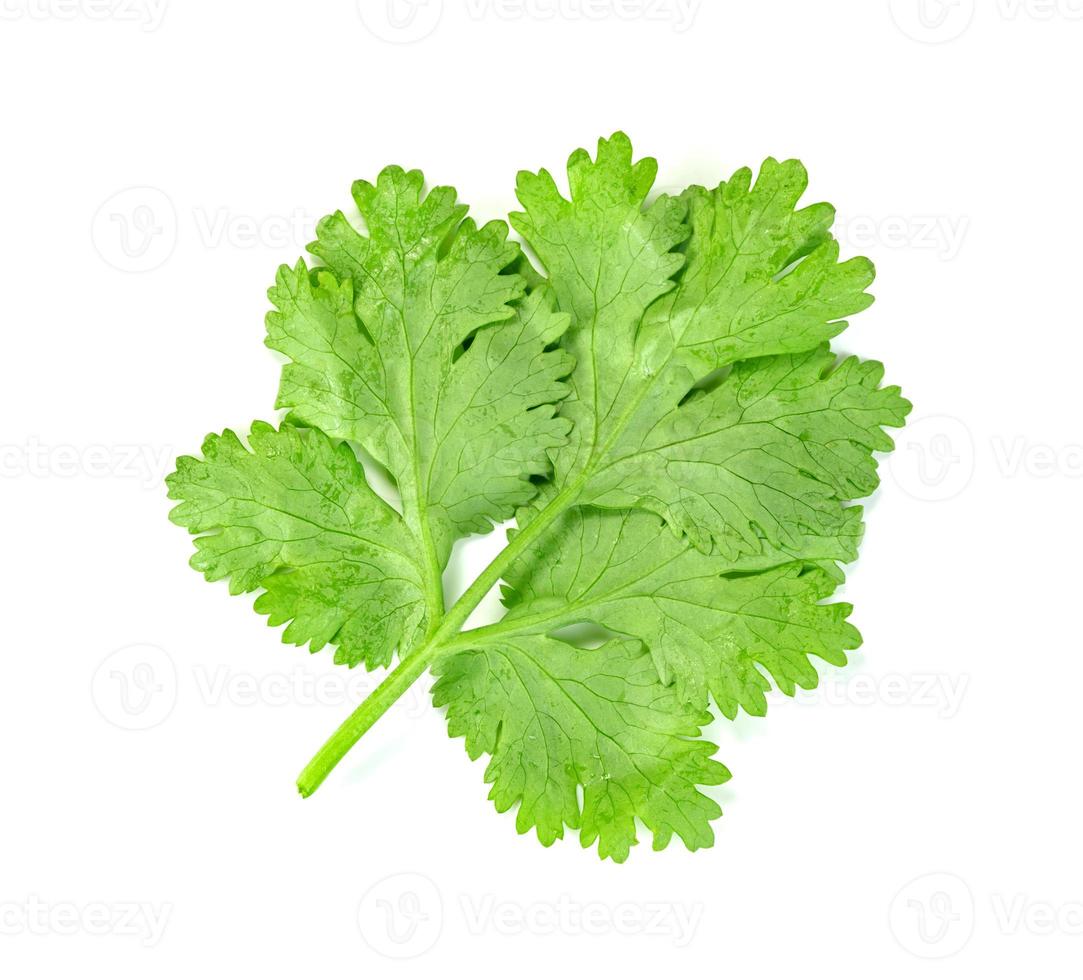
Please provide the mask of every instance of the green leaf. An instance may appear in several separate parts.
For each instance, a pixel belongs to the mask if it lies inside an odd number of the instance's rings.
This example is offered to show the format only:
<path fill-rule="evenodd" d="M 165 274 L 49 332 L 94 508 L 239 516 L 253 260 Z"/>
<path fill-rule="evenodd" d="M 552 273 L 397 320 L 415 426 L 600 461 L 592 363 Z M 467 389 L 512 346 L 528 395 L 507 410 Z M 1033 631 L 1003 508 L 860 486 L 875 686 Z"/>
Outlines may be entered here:
<path fill-rule="evenodd" d="M 182 457 L 169 481 L 173 519 L 197 536 L 193 566 L 237 592 L 261 591 L 254 605 L 293 643 L 334 647 L 340 663 L 395 667 L 320 749 L 297 780 L 302 796 L 311 795 L 365 731 L 429 668 L 438 678 L 433 695 L 473 758 L 487 753 L 491 797 L 501 812 L 518 806 L 517 826 L 549 845 L 570 827 L 605 857 L 624 861 L 642 822 L 661 848 L 676 834 L 692 849 L 711 844 L 718 807 L 706 790 L 729 777 L 700 734 L 712 703 L 726 716 L 763 713 L 772 687 L 788 694 L 817 684 L 819 662 L 840 666 L 860 641 L 846 603 L 828 603 L 863 534 L 861 500 L 877 487 L 877 454 L 893 448 L 886 430 L 902 425 L 910 406 L 874 361 L 836 357 L 827 344 L 871 301 L 872 264 L 862 258 L 841 259 L 830 204 L 800 205 L 808 180 L 800 162 L 766 160 L 756 178 L 744 168 L 716 187 L 654 196 L 655 160 L 635 160 L 628 137 L 620 132 L 570 156 L 566 192 L 547 171 L 519 173 L 520 210 L 509 217 L 543 267 L 536 269 L 499 220 L 476 226 L 450 187 L 425 188 L 421 173 L 393 167 L 352 187 L 357 216 L 337 212 L 318 224 L 314 263 L 280 267 L 271 291 L 266 343 L 285 357 L 276 406 L 286 412 L 281 429 L 255 422 L 247 445 L 230 431 L 208 437 L 202 458 Z M 441 580 L 454 542 L 514 516 L 506 545 L 448 607 Z M 471 612 L 502 582 L 507 610 L 503 620 L 466 631 Z M 361 460 L 394 484 L 386 502 L 367 484 Z M 586 629 L 609 637 L 594 650 L 568 642 Z"/>
<path fill-rule="evenodd" d="M 845 621 L 851 610 L 849 604 L 820 605 L 836 584 L 823 570 L 792 561 L 774 565 L 757 564 L 786 556 L 735 562 L 702 553 L 669 532 L 658 518 L 639 511 L 604 511 L 588 508 L 571 511 L 508 570 L 505 600 L 510 612 L 494 630 L 519 636 L 546 635 L 577 624 L 590 623 L 642 641 L 651 652 L 663 683 L 671 685 L 681 701 L 705 710 L 710 694 L 725 717 L 734 718 L 739 706 L 752 715 L 764 715 L 769 678 L 786 694 L 815 687 L 818 679 L 811 654 L 839 667 L 846 663 L 845 651 L 858 647 L 861 636 Z"/>
<path fill-rule="evenodd" d="M 422 629 L 425 609 L 422 574 L 416 562 L 417 544 L 399 515 L 369 488 L 356 456 L 345 444 L 333 442 L 321 433 L 285 425 L 278 431 L 266 423 L 252 423 L 249 452 L 232 430 L 206 437 L 202 458 L 180 457 L 176 472 L 167 478 L 170 498 L 183 501 L 171 511 L 170 518 L 196 535 L 196 551 L 190 563 L 210 581 L 228 579 L 232 594 L 264 589 L 255 606 L 275 626 L 292 620 L 283 637 L 286 642 L 309 645 L 314 653 L 329 643 L 337 645 L 335 662 L 372 668 L 389 664 L 394 648 L 412 645 Z"/>
<path fill-rule="evenodd" d="M 644 356 L 678 360 L 694 371 L 708 372 L 741 359 L 808 350 L 840 333 L 847 325 L 843 318 L 869 307 L 873 298 L 865 292 L 875 278 L 871 262 L 860 257 L 839 263 L 839 244 L 829 235 L 835 209 L 824 203 L 796 209 L 809 180 L 799 160 L 781 162 L 768 158 L 753 185 L 752 171 L 745 167 L 712 191 L 694 185 L 682 196 L 690 211 L 685 263 L 675 290 L 648 310 L 641 347 Z"/>
<path fill-rule="evenodd" d="M 909 406 L 895 388 L 878 390 L 881 366 L 848 361 L 832 373 L 833 355 L 820 343 L 846 327 L 840 318 L 868 306 L 872 267 L 864 258 L 838 263 L 838 247 L 827 232 L 834 212 L 827 204 L 794 210 L 808 180 L 799 162 L 766 161 L 754 186 L 746 169 L 712 192 L 692 187 L 679 202 L 664 196 L 645 206 L 656 167 L 650 159 L 633 164 L 630 143 L 621 134 L 600 143 L 596 163 L 579 150 L 569 161 L 570 202 L 561 197 L 550 175 L 520 175 L 520 198 L 526 211 L 511 218 L 543 261 L 562 308 L 574 313 L 566 342 L 578 356 L 564 413 L 576 421 L 570 446 L 557 456 L 557 481 L 582 484 L 578 502 L 616 508 L 641 507 L 656 512 L 704 552 L 716 547 L 728 557 L 783 546 L 794 549 L 806 538 L 808 556 L 824 550 L 824 539 L 845 538 L 854 521 L 841 503 L 870 493 L 876 484 L 872 451 L 892 448 L 881 427 L 901 425 Z M 855 549 L 845 544 L 826 558 L 851 561 Z M 711 377 L 740 359 L 722 383 Z M 670 250 L 687 235 L 684 259 Z M 687 205 L 691 225 L 680 224 Z"/>
<path fill-rule="evenodd" d="M 634 365 L 637 328 L 650 304 L 675 286 L 671 278 L 684 261 L 674 250 L 686 236 L 684 202 L 664 195 L 648 206 L 644 206 L 657 172 L 657 162 L 649 158 L 633 163 L 631 142 L 620 132 L 609 140 L 599 140 L 596 162 L 583 150 L 576 151 L 567 162 L 571 200 L 562 197 L 549 171 L 519 173 L 517 192 L 525 211 L 510 214 L 510 222 L 540 257 L 561 309 L 571 314 L 574 322 L 563 343 L 576 359 L 571 395 L 562 408 L 562 414 L 574 422 L 570 446 L 558 456 L 558 476 L 571 480 L 603 444 L 618 421 L 619 410 L 640 381 Z"/>
<path fill-rule="evenodd" d="M 721 784 L 730 773 L 710 757 L 718 747 L 696 738 L 711 716 L 686 707 L 660 683 L 652 661 L 637 642 L 613 641 L 595 650 L 583 650 L 544 636 L 510 638 L 441 659 L 433 670 L 440 677 L 433 690 L 434 704 L 447 707 L 449 734 L 464 737 L 470 758 L 492 755 L 485 777 L 492 786 L 490 796 L 501 813 L 518 804 L 516 827 L 521 834 L 533 829 L 546 847 L 564 835 L 564 826 L 579 830 L 584 848 L 597 840 L 600 857 L 623 861 L 636 841 L 636 818 L 652 832 L 655 850 L 664 848 L 675 833 L 691 851 L 714 843 L 710 822 L 722 811 L 696 787 Z"/>
<path fill-rule="evenodd" d="M 404 517 L 440 569 L 457 537 L 486 531 L 536 494 L 531 478 L 549 471 L 548 451 L 564 443 L 570 422 L 555 417 L 554 405 L 568 392 L 561 380 L 573 365 L 567 352 L 551 348 L 567 327 L 568 316 L 556 313 L 547 290 L 537 290 L 515 307 L 524 290 L 524 278 L 507 270 L 520 256 L 502 221 L 476 228 L 450 188 L 437 188 L 424 195 L 422 174 L 389 166 L 374 185 L 358 180 L 352 193 L 369 233 L 361 234 L 340 211 L 320 223 L 311 251 L 327 264 L 310 274 L 304 263 L 281 268 L 269 296 L 276 309 L 267 316 L 268 345 L 287 355 L 276 407 L 288 409 L 291 418 L 336 437 L 358 441 L 392 475 L 402 496 Z"/>
<path fill-rule="evenodd" d="M 850 357 L 836 367 L 834 356 L 825 345 L 809 352 L 741 361 L 715 389 L 699 392 L 648 426 L 643 415 L 634 420 L 593 475 L 582 501 L 615 508 L 641 507 L 658 514 L 705 552 L 715 547 L 727 557 L 762 553 L 766 547 L 784 548 L 795 557 L 823 557 L 846 562 L 856 558 L 856 542 L 843 536 L 850 517 L 844 502 L 868 496 L 878 485 L 874 452 L 894 448 L 883 427 L 902 425 L 910 406 L 895 387 L 880 388 L 883 365 Z M 825 540 L 841 539 L 842 549 L 823 555 Z"/>

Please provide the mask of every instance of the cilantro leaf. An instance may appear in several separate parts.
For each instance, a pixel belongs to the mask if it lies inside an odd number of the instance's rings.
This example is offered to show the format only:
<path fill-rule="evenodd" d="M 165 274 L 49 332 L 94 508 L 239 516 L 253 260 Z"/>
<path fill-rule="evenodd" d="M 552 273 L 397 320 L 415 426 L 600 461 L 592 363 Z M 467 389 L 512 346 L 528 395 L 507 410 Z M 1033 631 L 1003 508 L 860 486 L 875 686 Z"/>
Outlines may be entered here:
<path fill-rule="evenodd" d="M 838 537 L 848 521 L 845 502 L 867 496 L 878 486 L 873 451 L 888 451 L 894 446 L 884 427 L 902 425 L 909 406 L 896 387 L 880 388 L 882 365 L 849 358 L 836 367 L 835 357 L 825 345 L 808 352 L 752 359 L 738 363 L 724 380 L 710 391 L 700 391 L 647 427 L 642 413 L 629 425 L 606 459 L 597 466 L 583 499 L 600 506 L 645 508 L 659 514 L 703 551 L 714 545 L 725 555 L 758 554 L 770 546 L 786 548 L 797 558 L 816 553 L 825 538 Z M 857 558 L 852 542 L 828 557 L 844 562 Z"/>
<path fill-rule="evenodd" d="M 170 518 L 198 536 L 191 564 L 211 581 L 227 578 L 232 594 L 264 589 L 255 609 L 269 616 L 271 625 L 289 624 L 282 639 L 317 651 L 330 642 L 337 644 L 335 662 L 351 665 L 386 666 L 395 647 L 413 644 L 423 625 L 425 607 L 422 574 L 416 562 L 416 545 L 402 518 L 369 488 L 355 453 L 316 430 L 301 430 L 285 424 L 278 430 L 263 422 L 252 423 L 249 452 L 232 430 L 206 437 L 202 459 L 182 456 L 167 481 L 170 497 L 181 501 Z"/>
<path fill-rule="evenodd" d="M 717 747 L 695 737 L 711 716 L 687 707 L 661 683 L 649 655 L 635 642 L 613 641 L 595 650 L 583 650 L 541 635 L 507 637 L 480 650 L 460 653 L 441 660 L 434 671 L 440 677 L 433 689 L 434 704 L 447 707 L 450 734 L 464 737 L 470 757 L 493 756 L 485 774 L 499 812 L 519 804 L 515 827 L 522 834 L 533 828 L 545 846 L 562 837 L 565 825 L 579 829 L 584 848 L 597 840 L 600 857 L 623 861 L 636 841 L 636 817 L 653 832 L 655 850 L 664 848 L 675 832 L 691 851 L 714 843 L 710 821 L 721 813 L 717 803 L 697 790 L 698 785 L 718 785 L 730 777 L 725 767 L 710 758 Z M 582 787 L 582 807 L 576 796 Z"/>
<path fill-rule="evenodd" d="M 571 314 L 574 322 L 563 343 L 576 359 L 570 394 L 560 413 L 574 422 L 568 449 L 556 454 L 557 480 L 572 481 L 620 424 L 620 414 L 637 382 L 635 351 L 639 324 L 651 304 L 674 287 L 672 278 L 684 261 L 674 250 L 687 236 L 684 202 L 664 195 L 649 206 L 643 206 L 657 172 L 657 162 L 649 158 L 633 163 L 630 140 L 618 133 L 610 140 L 600 140 L 596 162 L 583 150 L 576 151 L 567 162 L 571 200 L 564 199 L 548 171 L 519 173 L 517 193 L 525 211 L 510 214 L 510 222 L 540 257 L 561 309 Z"/>
<path fill-rule="evenodd" d="M 621 134 L 600 143 L 596 162 L 581 151 L 569 159 L 570 202 L 561 197 L 549 173 L 520 174 L 519 193 L 525 211 L 510 218 L 542 260 L 562 305 L 576 314 L 566 342 L 577 358 L 564 413 L 575 421 L 571 446 L 557 456 L 557 477 L 583 483 L 579 501 L 614 507 L 644 507 L 657 513 L 704 551 L 716 545 L 726 553 L 759 552 L 766 545 L 790 544 L 807 530 L 820 537 L 837 534 L 848 519 L 832 501 L 864 496 L 876 486 L 871 451 L 892 448 L 881 427 L 901 424 L 909 407 L 894 388 L 878 391 L 879 367 L 846 365 L 826 378 L 834 357 L 820 343 L 846 327 L 840 318 L 868 307 L 872 265 L 862 258 L 838 264 L 838 244 L 826 233 L 834 212 L 827 204 L 793 210 L 808 181 L 801 163 L 766 161 L 754 186 L 746 169 L 712 192 L 693 187 L 679 200 L 664 196 L 645 207 L 655 171 L 653 161 L 632 162 L 628 139 Z M 731 365 L 749 357 L 714 391 L 695 390 L 700 380 Z M 671 250 L 687 236 L 684 255 Z M 816 466 L 807 477 L 803 467 L 814 458 Z M 691 225 L 680 223 L 690 205 Z M 852 551 L 831 556 L 848 561 Z"/>
<path fill-rule="evenodd" d="M 873 303 L 866 291 L 875 276 L 871 262 L 860 257 L 839 263 L 839 244 L 829 235 L 835 209 L 822 203 L 796 209 L 809 180 L 801 162 L 767 159 L 753 184 L 752 171 L 744 167 L 712 191 L 694 185 L 681 196 L 688 209 L 689 226 L 684 265 L 674 290 L 649 311 L 643 333 L 656 334 L 651 354 L 675 356 L 686 364 L 709 371 L 738 360 L 778 353 L 808 351 L 846 329 L 845 317 L 861 311 Z"/>
<path fill-rule="evenodd" d="M 759 666 L 786 695 L 816 686 L 817 674 L 809 659 L 811 654 L 839 667 L 846 662 L 845 652 L 860 645 L 859 633 L 847 623 L 849 604 L 820 605 L 835 585 L 825 571 L 792 562 L 759 568 L 752 559 L 735 562 L 702 553 L 670 533 L 656 517 L 641 511 L 608 511 L 586 508 L 569 511 L 549 534 L 511 566 L 506 575 L 505 603 L 510 611 L 494 630 L 502 635 L 541 635 L 586 622 L 642 640 L 654 657 L 664 683 L 673 684 L 682 701 L 706 710 L 710 694 L 724 715 L 733 719 L 739 706 L 752 715 L 764 715 L 769 684 Z"/>
<path fill-rule="evenodd" d="M 254 606 L 294 644 L 334 648 L 337 663 L 393 669 L 317 753 L 297 781 L 309 796 L 385 711 L 428 669 L 437 678 L 432 696 L 472 758 L 489 755 L 486 777 L 498 811 L 517 807 L 516 827 L 550 845 L 570 828 L 604 857 L 624 861 L 643 823 L 659 849 L 677 835 L 690 850 L 710 845 L 719 808 L 707 790 L 730 777 L 700 733 L 712 715 L 763 714 L 772 686 L 789 695 L 818 683 L 816 661 L 839 666 L 860 642 L 846 603 L 828 601 L 856 552 L 863 529 L 860 501 L 877 488 L 877 457 L 894 445 L 886 430 L 903 424 L 910 406 L 874 361 L 835 357 L 828 344 L 871 300 L 872 266 L 865 258 L 841 260 L 829 204 L 799 205 L 808 180 L 799 162 L 766 160 L 756 178 L 745 168 L 720 185 L 650 198 L 658 165 L 634 158 L 629 138 L 620 133 L 570 157 L 566 194 L 546 170 L 518 175 L 520 210 L 509 217 L 543 267 L 536 269 L 499 221 L 475 225 L 450 187 L 425 188 L 421 173 L 392 167 L 352 188 L 359 221 L 337 212 L 320 222 L 310 251 L 317 261 L 280 267 L 271 291 L 266 343 L 285 357 L 276 406 L 286 412 L 280 427 L 254 422 L 246 442 L 229 430 L 207 437 L 201 458 L 182 456 L 168 481 L 173 520 L 196 536 L 193 566 L 236 592 L 260 592 Z M 441 579 L 455 541 L 515 516 L 507 545 L 448 608 Z M 465 630 L 471 612 L 501 583 L 507 613 L 496 623 Z M 388 474 L 398 494 L 391 504 L 370 488 L 358 450 Z M 611 635 L 594 649 L 572 641 L 586 623 Z"/>
<path fill-rule="evenodd" d="M 318 427 L 331 436 L 357 441 L 392 474 L 402 496 L 405 519 L 430 555 L 430 566 L 442 569 L 455 538 L 487 530 L 537 493 L 529 478 L 548 472 L 547 451 L 564 442 L 570 422 L 555 417 L 554 404 L 564 396 L 572 359 L 563 350 L 547 350 L 567 328 L 568 316 L 554 312 L 544 290 L 511 307 L 524 294 L 524 279 L 507 269 L 519 258 L 518 246 L 506 240 L 507 227 L 497 220 L 477 229 L 449 188 L 437 188 L 424 195 L 422 173 L 389 166 L 374 185 L 358 180 L 352 192 L 369 234 L 358 232 L 340 211 L 320 223 L 311 251 L 327 264 L 311 277 L 303 262 L 292 269 L 283 266 L 269 295 L 277 310 L 267 316 L 268 344 L 291 359 L 283 371 L 277 407 L 288 409 L 293 421 Z"/>

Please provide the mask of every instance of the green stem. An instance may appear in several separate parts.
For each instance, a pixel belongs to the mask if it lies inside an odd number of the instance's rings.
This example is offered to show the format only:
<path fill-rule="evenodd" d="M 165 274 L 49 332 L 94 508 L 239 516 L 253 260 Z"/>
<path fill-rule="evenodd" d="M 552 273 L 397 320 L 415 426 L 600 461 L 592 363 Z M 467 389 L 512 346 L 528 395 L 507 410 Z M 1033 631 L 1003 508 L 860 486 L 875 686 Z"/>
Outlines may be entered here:
<path fill-rule="evenodd" d="M 439 652 L 444 655 L 474 649 L 511 634 L 533 631 L 537 626 L 550 627 L 562 625 L 569 619 L 568 613 L 574 611 L 578 606 L 570 603 L 560 607 L 558 611 L 550 610 L 528 616 L 518 616 L 510 619 L 506 617 L 494 623 L 460 632 L 454 638 L 442 643 Z"/>
<path fill-rule="evenodd" d="M 458 632 L 469 615 L 496 584 L 510 565 L 546 531 L 549 527 L 577 498 L 584 481 L 580 479 L 555 496 L 525 527 L 512 537 L 508 545 L 486 568 L 442 618 L 435 629 L 430 628 L 425 639 L 408 653 L 367 699 L 349 716 L 311 760 L 298 778 L 297 785 L 302 796 L 308 797 L 315 791 L 352 747 L 433 662 L 444 650 L 445 641 Z"/>
<path fill-rule="evenodd" d="M 417 648 L 398 665 L 347 719 L 316 754 L 298 777 L 297 786 L 303 798 L 311 795 L 349 750 L 426 669 L 430 661 L 428 657 L 428 643 Z"/>

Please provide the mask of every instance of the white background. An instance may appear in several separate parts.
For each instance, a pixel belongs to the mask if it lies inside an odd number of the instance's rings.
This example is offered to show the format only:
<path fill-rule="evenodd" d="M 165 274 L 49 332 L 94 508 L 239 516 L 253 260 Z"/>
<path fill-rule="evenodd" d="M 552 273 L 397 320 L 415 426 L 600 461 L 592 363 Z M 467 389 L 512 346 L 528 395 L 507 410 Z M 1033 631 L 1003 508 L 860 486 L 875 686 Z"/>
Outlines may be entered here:
<path fill-rule="evenodd" d="M 112 0 L 1 0 L 3 318 L 0 515 L 5 586 L 0 691 L 0 972 L 9 978 L 253 976 L 609 976 L 1076 977 L 1083 954 L 1080 747 L 1081 356 L 1079 71 L 1083 5 L 1075 0 L 777 2 L 694 0 L 431 0 L 394 22 L 385 4 L 317 3 Z M 808 199 L 835 202 L 845 251 L 877 262 L 876 304 L 841 339 L 840 349 L 883 360 L 916 408 L 869 512 L 865 547 L 845 589 L 866 644 L 845 671 L 826 670 L 821 692 L 710 730 L 731 770 L 713 851 L 652 853 L 645 843 L 619 868 L 567 840 L 546 851 L 491 808 L 481 776 L 416 686 L 308 802 L 297 797 L 292 779 L 371 681 L 281 643 L 249 606 L 188 569 L 189 537 L 169 522 L 161 477 L 209 431 L 273 417 L 278 363 L 262 345 L 265 291 L 278 264 L 298 257 L 318 215 L 348 204 L 349 182 L 397 161 L 455 186 L 481 219 L 511 210 L 517 168 L 562 168 L 568 152 L 620 127 L 661 163 L 661 188 L 714 182 L 768 155 L 801 157 L 813 175 Z M 484 546 L 460 554 L 456 582 L 484 561 Z"/>

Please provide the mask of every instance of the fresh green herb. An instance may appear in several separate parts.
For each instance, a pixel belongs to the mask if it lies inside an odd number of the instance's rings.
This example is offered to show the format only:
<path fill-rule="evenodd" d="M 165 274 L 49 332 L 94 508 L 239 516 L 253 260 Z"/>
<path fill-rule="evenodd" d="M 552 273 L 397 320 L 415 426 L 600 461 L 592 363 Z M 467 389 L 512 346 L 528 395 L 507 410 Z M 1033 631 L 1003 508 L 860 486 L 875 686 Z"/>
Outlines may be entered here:
<path fill-rule="evenodd" d="M 893 448 L 883 428 L 902 425 L 910 406 L 895 387 L 880 387 L 882 367 L 850 357 L 838 363 L 826 343 L 871 302 L 872 265 L 862 258 L 840 261 L 829 204 L 796 208 L 807 182 L 800 162 L 766 160 L 755 182 L 746 168 L 719 186 L 648 200 L 657 164 L 633 158 L 629 139 L 620 133 L 569 159 L 567 197 L 545 170 L 518 176 L 520 211 L 510 219 L 545 269 L 537 272 L 498 220 L 477 228 L 449 187 L 424 191 L 422 174 L 393 167 L 352 189 L 365 231 L 338 212 L 320 222 L 311 251 L 320 264 L 280 268 L 270 298 L 266 343 L 286 356 L 276 408 L 288 411 L 280 427 L 253 422 L 246 442 L 229 430 L 206 438 L 202 458 L 182 457 L 168 481 L 173 520 L 197 536 L 192 566 L 238 593 L 261 590 L 254 607 L 293 644 L 335 648 L 335 663 L 394 669 L 317 754 L 297 782 L 307 797 L 378 718 L 427 669 L 437 677 L 432 696 L 472 758 L 487 754 L 491 799 L 547 845 L 572 827 L 604 857 L 625 860 L 642 821 L 659 849 L 675 834 L 691 849 L 711 845 L 719 806 L 700 789 L 730 778 L 700 734 L 712 702 L 723 715 L 764 714 L 772 685 L 787 694 L 818 683 L 812 655 L 838 666 L 860 642 L 845 603 L 824 604 L 858 551 L 861 509 L 848 503 L 877 487 L 875 452 Z M 440 580 L 455 541 L 516 517 L 508 545 L 448 609 Z M 467 616 L 501 582 L 508 613 L 493 625 L 463 630 Z M 394 507 L 370 488 L 357 452 L 391 477 L 401 499 Z M 583 623 L 608 637 L 598 646 L 568 640 Z"/>

